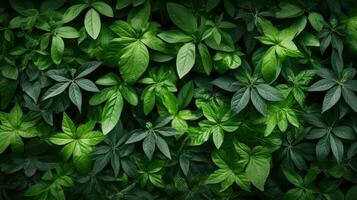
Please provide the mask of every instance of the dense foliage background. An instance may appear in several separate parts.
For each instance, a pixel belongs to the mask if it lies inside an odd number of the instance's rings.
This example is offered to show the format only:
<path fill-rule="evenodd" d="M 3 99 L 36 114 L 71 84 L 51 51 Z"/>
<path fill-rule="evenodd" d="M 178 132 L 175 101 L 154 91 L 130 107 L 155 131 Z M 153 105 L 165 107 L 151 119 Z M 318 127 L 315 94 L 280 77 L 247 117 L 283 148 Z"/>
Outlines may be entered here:
<path fill-rule="evenodd" d="M 186 0 L 171 2 L 163 0 L 84 0 L 80 1 L 52 0 L 37 1 L 23 0 L 3 0 L 0 5 L 0 199 L 134 199 L 272 199 L 303 200 L 307 199 L 348 200 L 357 199 L 357 86 L 356 71 L 357 33 L 357 2 L 344 0 L 313 1 L 309 0 L 280 1 L 252 0 Z"/>

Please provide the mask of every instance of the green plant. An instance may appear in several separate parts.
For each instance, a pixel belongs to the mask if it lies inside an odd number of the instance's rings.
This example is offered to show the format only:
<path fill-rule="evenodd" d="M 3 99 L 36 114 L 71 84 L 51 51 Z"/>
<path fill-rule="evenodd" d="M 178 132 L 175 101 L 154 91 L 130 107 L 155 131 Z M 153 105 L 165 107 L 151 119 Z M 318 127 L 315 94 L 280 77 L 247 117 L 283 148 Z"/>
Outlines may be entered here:
<path fill-rule="evenodd" d="M 79 0 L 5 0 L 0 2 L 0 200 L 25 199 L 57 200 L 74 199 L 132 200 L 145 199 L 218 199 L 352 200 L 356 197 L 357 174 L 357 98 L 356 65 L 357 35 L 356 0 L 300 0 L 296 1 L 268 0 Z"/>

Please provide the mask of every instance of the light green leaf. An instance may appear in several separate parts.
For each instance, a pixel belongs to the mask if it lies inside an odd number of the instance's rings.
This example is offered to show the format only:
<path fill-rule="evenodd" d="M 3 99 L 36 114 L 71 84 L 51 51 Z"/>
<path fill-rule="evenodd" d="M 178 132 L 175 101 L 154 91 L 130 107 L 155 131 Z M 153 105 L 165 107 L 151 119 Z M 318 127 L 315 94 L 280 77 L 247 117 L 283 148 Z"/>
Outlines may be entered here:
<path fill-rule="evenodd" d="M 62 38 L 56 35 L 55 34 L 52 38 L 51 49 L 51 57 L 54 63 L 58 65 L 59 64 L 61 63 L 62 57 L 64 50 L 64 43 Z"/>
<path fill-rule="evenodd" d="M 106 3 L 98 1 L 91 4 L 91 6 L 97 11 L 103 15 L 108 17 L 112 17 L 114 16 L 112 8 Z"/>
<path fill-rule="evenodd" d="M 141 39 L 141 40 L 144 44 L 150 48 L 155 50 L 158 51 L 164 52 L 166 50 L 166 46 L 164 42 L 160 39 L 158 38 L 154 32 L 150 31 L 146 32 L 145 32 Z"/>
<path fill-rule="evenodd" d="M 63 113 L 62 128 L 63 132 L 69 135 L 71 135 L 75 133 L 76 132 L 76 128 L 73 122 L 65 112 Z"/>
<path fill-rule="evenodd" d="M 276 54 L 276 48 L 274 47 L 270 47 L 265 53 L 262 60 L 262 69 L 261 69 L 263 77 L 267 82 L 271 82 L 275 80 L 279 74 L 281 69 L 281 65 L 279 60 Z"/>
<path fill-rule="evenodd" d="M 85 20 L 84 22 L 85 28 L 87 32 L 93 39 L 97 39 L 98 36 L 100 32 L 101 28 L 101 22 L 100 17 L 97 11 L 92 8 L 89 10 L 88 10 L 85 16 Z"/>
<path fill-rule="evenodd" d="M 69 26 L 64 26 L 62 27 L 56 28 L 55 31 L 56 35 L 62 38 L 73 39 L 71 38 L 76 38 L 80 37 L 80 35 L 78 31 L 74 28 Z"/>
<path fill-rule="evenodd" d="M 105 135 L 109 133 L 115 126 L 119 121 L 123 106 L 123 100 L 122 96 L 118 91 L 117 93 L 111 96 L 107 101 L 107 102 L 104 107 L 102 113 L 102 121 L 101 126 L 102 130 Z"/>
<path fill-rule="evenodd" d="M 248 178 L 252 183 L 255 186 L 262 191 L 264 191 L 264 186 L 270 170 L 270 158 L 271 156 L 269 151 L 263 147 L 259 146 L 257 146 L 251 152 L 249 161 L 245 170 Z"/>
<path fill-rule="evenodd" d="M 122 53 L 119 60 L 119 69 L 122 76 L 125 81 L 129 83 L 132 83 L 138 80 L 141 75 L 145 72 L 149 62 L 149 53 L 146 47 L 143 43 L 139 41 L 135 41 L 127 46 L 122 50 Z"/>
<path fill-rule="evenodd" d="M 136 33 L 134 29 L 132 28 L 130 24 L 124 21 L 120 20 L 116 21 L 110 26 L 110 29 L 118 35 L 118 36 L 123 37 L 135 38 L 137 34 Z"/>
<path fill-rule="evenodd" d="M 87 5 L 85 4 L 78 4 L 74 5 L 68 8 L 65 13 L 64 13 L 62 18 L 62 22 L 66 23 L 71 21 L 77 17 L 86 7 L 87 9 Z"/>
<path fill-rule="evenodd" d="M 109 73 L 105 75 L 98 79 L 95 83 L 99 85 L 106 86 L 111 86 L 120 84 L 120 80 L 119 80 L 117 75 L 113 73 Z"/>
<path fill-rule="evenodd" d="M 120 87 L 120 91 L 125 100 L 132 105 L 135 106 L 138 104 L 138 97 L 134 89 L 130 87 L 125 86 L 121 86 L 123 87 Z"/>
<path fill-rule="evenodd" d="M 154 88 L 149 88 L 147 91 L 146 89 L 144 93 L 143 93 L 144 109 L 143 107 L 144 111 L 145 116 L 146 115 L 151 112 L 155 105 L 155 101 L 156 97 L 155 98 Z"/>
<path fill-rule="evenodd" d="M 196 48 L 194 43 L 187 43 L 181 47 L 178 52 L 176 62 L 177 71 L 179 76 L 179 78 L 182 78 L 184 76 L 191 70 L 195 63 L 195 58 Z"/>
<path fill-rule="evenodd" d="M 180 31 L 174 30 L 168 30 L 170 31 L 165 31 L 158 34 L 158 37 L 165 41 L 165 42 L 170 43 L 185 43 L 190 42 L 194 39 L 190 36 L 185 34 Z"/>
<path fill-rule="evenodd" d="M 213 132 L 212 135 L 213 141 L 217 149 L 219 149 L 221 146 L 224 140 L 224 133 L 223 129 L 219 127 L 215 127 L 212 132 Z"/>

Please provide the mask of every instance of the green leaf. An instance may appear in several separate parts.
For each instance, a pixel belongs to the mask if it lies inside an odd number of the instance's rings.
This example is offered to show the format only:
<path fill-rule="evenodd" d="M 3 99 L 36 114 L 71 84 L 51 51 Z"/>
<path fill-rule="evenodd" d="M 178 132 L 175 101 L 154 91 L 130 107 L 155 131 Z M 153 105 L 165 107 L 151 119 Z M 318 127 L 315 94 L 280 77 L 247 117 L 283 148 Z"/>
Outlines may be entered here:
<path fill-rule="evenodd" d="M 264 191 L 264 186 L 270 170 L 270 158 L 271 156 L 269 151 L 263 147 L 259 146 L 256 146 L 252 151 L 250 155 L 250 158 L 246 168 L 246 173 L 248 178 L 252 183 L 255 186 L 262 191 Z"/>
<path fill-rule="evenodd" d="M 65 82 L 70 81 L 70 80 L 67 74 L 67 71 L 59 70 L 50 70 L 46 72 L 46 75 L 53 79 L 54 80 L 58 81 L 59 82 Z"/>
<path fill-rule="evenodd" d="M 234 92 L 238 90 L 239 88 L 240 87 L 236 84 L 236 80 L 230 77 L 224 76 L 222 77 L 220 77 L 210 82 L 214 85 L 222 89 L 230 92 Z"/>
<path fill-rule="evenodd" d="M 319 168 L 317 166 L 314 166 L 310 167 L 310 168 L 304 178 L 304 184 L 307 185 L 312 183 L 317 177 L 320 173 L 321 172 Z"/>
<path fill-rule="evenodd" d="M 73 104 L 75 104 L 79 111 L 81 112 L 82 102 L 82 95 L 80 89 L 76 83 L 72 83 L 69 87 L 69 92 L 68 90 L 69 97 Z"/>
<path fill-rule="evenodd" d="M 65 112 L 63 113 L 62 128 L 63 132 L 69 135 L 74 134 L 76 132 L 76 128 L 73 122 Z"/>
<path fill-rule="evenodd" d="M 123 78 L 126 82 L 131 83 L 136 82 L 139 78 L 146 70 L 148 66 L 149 62 L 149 53 L 146 47 L 143 43 L 139 41 L 135 41 L 127 46 L 123 49 L 123 53 L 120 57 L 119 62 L 119 69 L 121 74 Z"/>
<path fill-rule="evenodd" d="M 214 184 L 222 182 L 225 180 L 229 172 L 225 169 L 219 169 L 215 171 L 211 174 L 210 175 L 207 179 L 205 183 L 208 184 Z M 230 183 L 233 184 L 233 183 L 234 182 Z"/>
<path fill-rule="evenodd" d="M 338 126 L 335 126 L 332 130 L 332 131 L 334 134 L 336 136 L 343 139 L 352 140 L 356 138 L 356 135 L 352 128 L 348 126 L 342 125 Z"/>
<path fill-rule="evenodd" d="M 282 95 L 278 90 L 273 87 L 270 86 L 266 84 L 260 84 L 256 86 L 256 88 L 259 94 L 265 99 L 269 101 L 279 101 L 283 100 L 283 96 Z"/>
<path fill-rule="evenodd" d="M 91 160 L 90 156 L 92 151 L 92 147 L 99 143 L 104 139 L 104 135 L 101 132 L 93 131 L 96 122 L 90 121 L 85 124 L 81 124 L 78 128 L 75 127 L 71 119 L 64 113 L 62 124 L 62 129 L 65 133 L 58 133 L 50 137 L 49 140 L 53 143 L 59 145 L 65 145 L 60 152 L 66 161 L 72 156 L 74 165 L 78 169 L 80 173 L 86 173 L 90 170 Z"/>
<path fill-rule="evenodd" d="M 302 43 L 306 46 L 316 47 L 320 47 L 320 42 L 316 36 L 310 33 L 304 32 L 302 35 Z"/>
<path fill-rule="evenodd" d="M 128 22 L 132 25 L 135 30 L 140 31 L 142 30 L 142 28 L 147 26 L 148 25 L 149 17 L 150 19 L 151 6 L 149 2 L 146 2 L 143 6 L 132 9 L 128 16 Z"/>
<path fill-rule="evenodd" d="M 263 99 L 262 99 L 256 91 L 257 90 L 253 89 L 252 88 L 250 97 L 252 102 L 254 106 L 262 115 L 266 115 L 267 111 L 267 106 Z"/>
<path fill-rule="evenodd" d="M 165 52 L 166 48 L 166 46 L 164 42 L 160 39 L 158 38 L 154 32 L 150 31 L 149 31 L 145 33 L 144 34 L 141 39 L 141 40 L 144 44 L 150 48 L 155 50 L 158 51 Z"/>
<path fill-rule="evenodd" d="M 42 100 L 45 100 L 58 95 L 64 92 L 68 86 L 69 86 L 70 82 L 60 82 L 62 83 L 58 83 L 54 85 L 46 91 L 46 92 L 42 98 Z"/>
<path fill-rule="evenodd" d="M 127 141 L 126 140 L 126 144 L 134 143 L 142 140 L 147 137 L 148 133 L 147 131 L 133 131 L 131 135 Z"/>
<path fill-rule="evenodd" d="M 265 53 L 262 60 L 262 67 L 261 71 L 264 79 L 268 82 L 271 82 L 275 80 L 279 74 L 280 72 L 281 65 L 276 54 L 275 49 L 274 47 L 270 47 Z"/>
<path fill-rule="evenodd" d="M 105 75 L 98 79 L 95 83 L 99 85 L 108 86 L 118 85 L 120 82 L 117 75 L 113 73 L 109 73 Z"/>
<path fill-rule="evenodd" d="M 24 118 L 21 107 L 17 104 L 11 109 L 10 113 L 6 113 L 0 112 L 0 119 L 1 123 L 0 128 L 0 154 L 4 152 L 9 145 L 14 153 L 21 153 L 24 148 L 24 144 L 21 138 L 30 138 L 34 137 L 38 135 L 38 131 L 36 127 L 36 121 Z"/>
<path fill-rule="evenodd" d="M 328 91 L 325 96 L 323 102 L 322 108 L 322 112 L 324 112 L 332 107 L 337 103 L 341 96 L 341 88 L 340 86 L 336 86 L 328 90 Z"/>
<path fill-rule="evenodd" d="M 151 112 L 155 105 L 155 101 L 156 97 L 155 98 L 154 88 L 152 88 L 154 87 L 150 88 L 143 93 L 144 109 L 144 114 L 146 115 Z"/>
<path fill-rule="evenodd" d="M 64 145 L 69 143 L 72 142 L 73 138 L 69 135 L 74 133 L 67 134 L 63 133 L 58 133 L 60 134 L 57 134 L 50 138 L 50 141 L 55 144 L 60 145 Z M 69 154 L 68 158 L 69 157 L 71 153 L 67 153 Z M 73 152 L 73 151 L 74 150 L 70 151 Z"/>
<path fill-rule="evenodd" d="M 95 61 L 91 61 L 86 63 L 85 63 L 78 68 L 75 74 L 75 78 L 78 79 L 88 75 L 98 68 L 102 63 L 103 62 Z"/>
<path fill-rule="evenodd" d="M 323 16 L 319 13 L 315 12 L 310 12 L 308 16 L 308 19 L 312 27 L 318 32 L 320 32 L 324 26 L 324 20 Z"/>
<path fill-rule="evenodd" d="M 352 200 L 356 197 L 357 193 L 357 185 L 354 185 L 356 186 L 352 186 L 351 189 L 350 187 L 346 194 L 345 199 L 346 200 Z"/>
<path fill-rule="evenodd" d="M 167 8 L 168 14 L 170 18 L 174 23 L 175 25 L 184 31 L 188 33 L 192 33 L 196 32 L 197 28 L 197 22 L 196 18 L 192 13 L 191 11 L 190 11 L 185 7 L 179 4 L 170 2 L 168 3 L 167 4 Z"/>
<path fill-rule="evenodd" d="M 101 28 L 101 22 L 100 17 L 97 11 L 92 8 L 89 10 L 88 10 L 85 16 L 85 20 L 84 22 L 85 28 L 87 32 L 93 39 L 97 39 L 97 38 L 99 35 Z"/>
<path fill-rule="evenodd" d="M 330 144 L 330 146 L 333 154 L 335 158 L 338 163 L 341 163 L 343 157 L 344 149 L 342 141 L 336 137 L 332 135 L 331 134 L 329 138 Z"/>
<path fill-rule="evenodd" d="M 138 104 L 138 97 L 134 89 L 130 87 L 128 87 L 124 86 L 120 88 L 121 93 L 125 100 L 132 105 L 135 106 Z"/>
<path fill-rule="evenodd" d="M 308 91 L 324 91 L 328 90 L 334 86 L 335 84 L 336 86 L 336 82 L 332 81 L 334 80 L 328 79 L 324 79 L 320 80 L 315 83 L 308 88 Z"/>
<path fill-rule="evenodd" d="M 125 37 L 133 38 L 136 37 L 136 33 L 134 29 L 132 28 L 130 24 L 124 21 L 120 20 L 116 21 L 110 26 L 110 29 L 118 35 L 118 36 Z"/>
<path fill-rule="evenodd" d="M 260 19 L 259 22 L 259 26 L 262 30 L 264 34 L 265 35 L 269 37 L 269 38 L 273 38 L 277 36 L 278 34 L 279 36 L 279 30 L 273 26 L 271 22 L 267 20 L 263 19 Z"/>
<path fill-rule="evenodd" d="M 178 106 L 177 99 L 173 93 L 167 90 L 161 90 L 161 95 L 160 97 L 164 105 L 170 114 L 176 114 L 178 111 Z"/>
<path fill-rule="evenodd" d="M 201 61 L 205 72 L 208 76 L 211 73 L 212 69 L 212 59 L 208 49 L 206 45 L 202 43 L 199 43 L 197 47 L 200 55 Z"/>
<path fill-rule="evenodd" d="M 192 81 L 189 81 L 182 87 L 178 94 L 178 104 L 180 109 L 187 107 L 191 101 L 193 97 L 194 93 L 194 85 Z"/>
<path fill-rule="evenodd" d="M 218 127 L 215 127 L 217 128 L 214 128 L 212 135 L 213 141 L 217 149 L 219 149 L 221 146 L 224 140 L 224 132 L 222 128 Z"/>
<path fill-rule="evenodd" d="M 151 134 L 149 134 L 144 140 L 142 145 L 143 147 L 144 152 L 148 159 L 151 160 L 153 156 L 155 150 L 156 142 L 155 136 Z"/>
<path fill-rule="evenodd" d="M 64 51 L 64 43 L 62 38 L 56 35 L 55 34 L 52 38 L 51 49 L 51 57 L 54 63 L 58 65 L 59 64 L 60 64 L 62 60 L 62 56 Z"/>
<path fill-rule="evenodd" d="M 68 8 L 63 15 L 62 20 L 62 22 L 66 23 L 71 21 L 77 17 L 86 7 L 87 9 L 87 5 L 85 4 L 77 4 L 75 5 L 74 5 Z"/>
<path fill-rule="evenodd" d="M 330 151 L 330 146 L 329 142 L 328 137 L 324 136 L 326 137 L 324 137 L 317 142 L 316 147 L 316 155 L 318 159 L 318 160 L 322 160 L 326 159 Z"/>
<path fill-rule="evenodd" d="M 76 38 L 80 37 L 80 35 L 78 31 L 74 28 L 69 26 L 64 26 L 62 27 L 56 28 L 55 31 L 56 35 L 62 38 L 73 39 L 71 38 Z"/>
<path fill-rule="evenodd" d="M 191 70 L 195 63 L 195 58 L 196 48 L 194 43 L 186 43 L 180 48 L 177 55 L 176 64 L 177 70 L 179 77 L 180 78 L 182 78 L 184 76 Z"/>
<path fill-rule="evenodd" d="M 103 15 L 108 17 L 112 17 L 114 16 L 112 8 L 107 4 L 106 3 L 97 1 L 97 2 L 92 3 L 91 6 L 97 11 Z"/>
<path fill-rule="evenodd" d="M 115 126 L 119 121 L 123 106 L 123 99 L 121 94 L 120 93 L 116 93 L 109 98 L 103 109 L 102 114 L 102 121 L 101 125 L 102 131 L 104 135 L 108 134 Z"/>
<path fill-rule="evenodd" d="M 156 138 L 156 144 L 158 148 L 167 158 L 171 159 L 170 151 L 168 145 L 164 139 L 162 137 L 158 136 Z"/>
<path fill-rule="evenodd" d="M 305 194 L 303 189 L 299 188 L 296 188 L 292 189 L 288 191 L 284 194 L 284 198 L 282 199 L 287 200 L 293 200 L 306 199 Z"/>
<path fill-rule="evenodd" d="M 290 109 L 286 111 L 286 115 L 287 119 L 289 122 L 289 123 L 298 128 L 299 126 L 299 122 L 297 116 L 293 110 Z"/>
<path fill-rule="evenodd" d="M 92 105 L 98 105 L 104 102 L 110 98 L 115 92 L 116 94 L 116 89 L 110 88 L 106 88 L 104 89 L 92 96 L 90 100 L 89 99 L 89 104 Z"/>
<path fill-rule="evenodd" d="M 6 65 L 1 69 L 1 73 L 4 77 L 15 80 L 18 79 L 19 71 L 16 67 L 8 65 Z"/>
<path fill-rule="evenodd" d="M 277 12 L 275 13 L 275 17 L 280 18 L 293 18 L 302 15 L 304 12 L 304 10 L 298 6 L 289 3 L 281 2 L 279 5 L 279 6 L 281 9 Z"/>
<path fill-rule="evenodd" d="M 300 52 L 294 42 L 287 40 L 282 40 L 284 41 L 280 42 L 278 46 L 276 46 L 276 54 L 277 54 L 279 58 L 292 57 L 303 57 L 302 53 Z"/>
<path fill-rule="evenodd" d="M 288 35 L 287 37 L 283 35 L 279 35 L 283 40 L 287 40 L 288 37 L 290 41 L 291 40 L 298 35 L 303 31 L 307 23 L 307 20 L 305 16 L 301 16 L 300 18 L 293 23 L 286 29 L 279 33 L 284 33 L 285 30 L 289 33 L 290 37 Z"/>
<path fill-rule="evenodd" d="M 190 42 L 194 39 L 190 36 L 185 34 L 180 31 L 174 30 L 168 30 L 170 31 L 165 31 L 158 34 L 158 37 L 165 41 L 165 42 L 170 43 L 185 43 Z"/>
<path fill-rule="evenodd" d="M 48 191 L 49 187 L 49 186 L 43 183 L 39 183 L 37 184 L 31 185 L 31 187 L 27 189 L 24 195 L 25 196 L 36 196 Z"/>
<path fill-rule="evenodd" d="M 353 91 L 350 90 L 345 87 L 343 87 L 342 90 L 342 94 L 343 98 L 348 105 L 353 109 L 353 111 L 357 112 L 357 98 Z"/>
<path fill-rule="evenodd" d="M 209 176 L 205 182 L 207 184 L 212 184 L 221 183 L 221 192 L 227 189 L 235 182 L 241 188 L 246 191 L 250 191 L 250 185 L 249 181 L 244 172 L 238 169 L 232 170 L 227 166 L 225 162 L 222 158 L 218 153 L 214 153 L 213 155 L 212 153 L 212 159 L 216 165 L 220 167 L 220 169 L 216 170 Z"/>
<path fill-rule="evenodd" d="M 99 92 L 99 90 L 93 82 L 88 79 L 82 78 L 80 80 L 79 78 L 76 82 L 77 85 L 84 90 L 91 92 Z"/>
<path fill-rule="evenodd" d="M 289 168 L 283 167 L 282 169 L 283 173 L 289 182 L 298 187 L 303 186 L 303 180 L 301 176 L 291 169 Z"/>
<path fill-rule="evenodd" d="M 250 97 L 250 88 L 240 88 L 233 96 L 231 102 L 231 107 L 234 113 L 238 113 L 241 111 L 248 105 Z"/>

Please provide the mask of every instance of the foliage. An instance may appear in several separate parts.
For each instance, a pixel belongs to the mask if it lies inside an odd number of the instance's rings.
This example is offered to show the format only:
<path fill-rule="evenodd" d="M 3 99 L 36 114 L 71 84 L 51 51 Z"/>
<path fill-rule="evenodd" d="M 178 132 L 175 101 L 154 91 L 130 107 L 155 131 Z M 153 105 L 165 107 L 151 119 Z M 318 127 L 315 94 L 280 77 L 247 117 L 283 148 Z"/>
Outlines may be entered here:
<path fill-rule="evenodd" d="M 293 0 L 195 0 L 191 1 L 147 0 L 3 0 L 0 5 L 0 200 L 21 199 L 61 200 L 68 199 L 148 199 L 220 199 L 353 200 L 357 193 L 357 88 L 355 56 L 357 49 L 357 0 Z"/>

